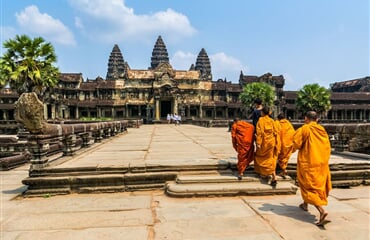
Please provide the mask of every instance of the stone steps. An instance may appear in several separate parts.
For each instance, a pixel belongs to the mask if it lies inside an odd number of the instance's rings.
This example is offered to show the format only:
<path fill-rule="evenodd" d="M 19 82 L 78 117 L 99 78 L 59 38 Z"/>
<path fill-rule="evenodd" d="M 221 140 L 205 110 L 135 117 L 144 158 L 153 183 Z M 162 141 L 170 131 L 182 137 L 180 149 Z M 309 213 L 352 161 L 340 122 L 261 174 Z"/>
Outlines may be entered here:
<path fill-rule="evenodd" d="M 78 193 L 104 192 L 140 191 L 157 189 L 164 190 L 169 196 L 178 197 L 254 195 L 295 194 L 297 189 L 295 184 L 296 172 L 295 168 L 288 168 L 289 177 L 285 179 L 278 178 L 278 185 L 274 188 L 265 180 L 258 178 L 251 167 L 246 171 L 244 177 L 240 182 L 235 176 L 235 169 L 233 165 L 222 162 L 217 164 L 203 165 L 159 165 L 95 167 L 67 168 L 46 168 L 31 172 L 29 177 L 21 182 L 29 187 L 24 194 L 26 196 L 39 196 Z M 370 184 L 370 172 L 369 165 L 362 165 L 361 167 L 356 165 L 339 165 L 331 169 L 333 187 L 349 187 Z"/>
<path fill-rule="evenodd" d="M 233 174 L 225 175 L 219 175 L 213 174 L 211 175 L 179 175 L 176 180 L 177 181 L 167 183 L 165 190 L 167 195 L 173 197 L 201 197 L 224 196 L 251 195 L 249 196 L 273 195 L 282 194 L 286 195 L 291 194 L 296 194 L 298 187 L 293 184 L 295 182 L 289 176 L 285 179 L 278 177 L 278 184 L 275 186 L 271 186 L 268 179 L 262 179 L 254 174 L 245 174 L 242 180 L 238 180 Z"/>

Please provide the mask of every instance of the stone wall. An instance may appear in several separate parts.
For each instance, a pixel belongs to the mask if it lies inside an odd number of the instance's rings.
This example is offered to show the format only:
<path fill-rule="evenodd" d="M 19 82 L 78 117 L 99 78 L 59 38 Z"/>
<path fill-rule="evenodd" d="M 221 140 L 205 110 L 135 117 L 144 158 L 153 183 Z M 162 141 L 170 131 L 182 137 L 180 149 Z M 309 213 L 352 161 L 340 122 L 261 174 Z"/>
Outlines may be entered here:
<path fill-rule="evenodd" d="M 341 152 L 344 151 L 355 152 L 367 154 L 370 154 L 370 123 L 322 123 L 322 124 L 328 133 L 330 138 L 333 150 Z M 304 123 L 295 123 L 293 124 L 296 129 Z"/>

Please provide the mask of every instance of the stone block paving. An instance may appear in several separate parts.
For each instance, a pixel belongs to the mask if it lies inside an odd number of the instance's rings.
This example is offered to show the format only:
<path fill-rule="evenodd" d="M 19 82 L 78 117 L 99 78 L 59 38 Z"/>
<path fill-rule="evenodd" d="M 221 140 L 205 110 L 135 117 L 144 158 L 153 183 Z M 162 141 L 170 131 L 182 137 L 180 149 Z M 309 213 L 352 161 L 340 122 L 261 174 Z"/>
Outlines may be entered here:
<path fill-rule="evenodd" d="M 18 196 L 26 189 L 20 181 L 28 176 L 29 164 L 12 170 L 0 172 L 0 204 L 0 240 L 23 239 L 64 239 L 94 239 L 167 240 L 198 239 L 204 240 L 239 239 L 265 240 L 274 239 L 333 239 L 338 240 L 351 239 L 370 240 L 370 186 L 362 186 L 346 189 L 333 189 L 330 194 L 328 209 L 330 222 L 323 227 L 318 227 L 314 224 L 318 217 L 318 211 L 309 205 L 309 211 L 305 212 L 298 208 L 301 198 L 299 192 L 295 195 L 219 197 L 203 198 L 170 198 L 159 190 L 153 191 L 89 194 L 76 194 L 61 196 L 48 196 L 33 198 L 25 198 Z M 210 128 L 203 128 L 187 125 L 176 126 L 160 125 L 145 125 L 138 129 L 130 129 L 128 134 L 116 138 L 61 164 L 65 166 L 83 166 L 105 164 L 151 163 L 158 162 L 175 163 L 191 161 L 208 162 L 222 159 L 235 160 L 235 153 L 230 144 L 231 139 L 226 129 Z M 332 157 L 333 161 L 354 161 L 350 159 Z"/>

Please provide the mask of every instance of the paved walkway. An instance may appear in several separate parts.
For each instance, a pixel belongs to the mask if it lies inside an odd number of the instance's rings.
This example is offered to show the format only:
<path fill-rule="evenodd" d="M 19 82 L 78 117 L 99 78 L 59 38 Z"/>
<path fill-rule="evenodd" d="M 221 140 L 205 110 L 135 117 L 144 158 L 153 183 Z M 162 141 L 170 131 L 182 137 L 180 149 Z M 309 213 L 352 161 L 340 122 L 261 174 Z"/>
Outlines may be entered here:
<path fill-rule="evenodd" d="M 0 239 L 131 239 L 167 239 L 171 240 L 182 239 L 295 239 L 370 239 L 370 187 L 363 186 L 350 189 L 332 189 L 327 208 L 331 222 L 322 227 L 318 227 L 314 224 L 319 214 L 311 205 L 307 213 L 298 208 L 301 198 L 299 192 L 295 195 L 253 197 L 191 198 L 180 199 L 167 197 L 162 191 L 129 192 L 105 194 L 76 194 L 61 196 L 38 198 L 25 198 L 17 197 L 25 188 L 20 181 L 27 177 L 29 165 L 26 165 L 13 170 L 0 172 L 1 199 L 0 226 Z M 144 125 L 137 129 L 129 129 L 128 133 L 99 145 L 80 155 L 69 160 L 56 167 L 70 167 L 100 165 L 152 164 L 207 163 L 214 161 L 236 161 L 235 153 L 231 146 L 230 134 L 226 129 L 216 128 L 204 128 L 188 125 L 177 126 L 171 125 Z M 361 162 L 346 157 L 332 155 L 330 163 L 344 163 Z M 290 161 L 296 161 L 296 154 Z"/>

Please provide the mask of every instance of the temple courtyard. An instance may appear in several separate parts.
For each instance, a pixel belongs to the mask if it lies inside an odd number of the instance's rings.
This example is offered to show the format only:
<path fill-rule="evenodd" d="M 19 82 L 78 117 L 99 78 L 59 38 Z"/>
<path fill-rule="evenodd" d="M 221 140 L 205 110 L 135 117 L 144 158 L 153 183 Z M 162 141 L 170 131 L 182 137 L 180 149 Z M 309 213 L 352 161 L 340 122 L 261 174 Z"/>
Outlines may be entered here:
<path fill-rule="evenodd" d="M 348 188 L 335 188 L 331 191 L 329 199 L 327 223 L 321 227 L 314 225 L 318 218 L 318 212 L 313 206 L 309 206 L 308 212 L 303 211 L 297 206 L 302 202 L 299 189 L 289 194 L 254 196 L 243 195 L 227 196 L 187 197 L 178 193 L 183 197 L 172 197 L 161 189 L 134 190 L 108 193 L 74 193 L 63 195 L 45 194 L 35 197 L 25 197 L 21 194 L 28 188 L 21 181 L 27 178 L 30 165 L 26 164 L 13 170 L 0 172 L 1 199 L 0 214 L 0 239 L 139 239 L 167 239 L 171 240 L 182 239 L 257 239 L 265 240 L 274 239 L 370 239 L 370 187 L 362 185 Z M 52 164 L 53 170 L 94 167 L 104 169 L 134 166 L 136 170 L 141 166 L 164 166 L 170 169 L 209 166 L 222 166 L 236 163 L 236 153 L 232 147 L 230 133 L 224 128 L 206 128 L 189 125 L 162 125 L 144 125 L 137 128 L 129 128 L 127 133 L 109 139 L 71 157 L 65 157 Z M 204 172 L 198 171 L 198 175 L 219 174 L 226 185 L 247 184 L 244 180 L 238 183 L 230 169 L 219 171 L 211 170 Z M 369 159 L 359 159 L 333 154 L 330 160 L 330 164 L 344 165 L 369 164 Z M 259 190 L 270 185 L 259 183 L 253 188 Z M 291 163 L 296 163 L 296 152 L 291 159 Z M 277 188 L 286 184 L 280 181 Z M 208 189 L 206 184 L 199 189 Z M 208 181 L 216 181 L 209 176 Z"/>

